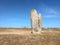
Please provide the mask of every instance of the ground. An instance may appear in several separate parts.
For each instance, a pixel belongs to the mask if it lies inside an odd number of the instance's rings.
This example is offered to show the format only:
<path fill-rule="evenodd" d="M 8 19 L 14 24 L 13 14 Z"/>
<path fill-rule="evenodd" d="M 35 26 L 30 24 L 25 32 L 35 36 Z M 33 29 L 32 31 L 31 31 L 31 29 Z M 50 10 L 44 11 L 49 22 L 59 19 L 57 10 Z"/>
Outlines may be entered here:
<path fill-rule="evenodd" d="M 49 29 L 42 29 L 42 32 L 39 34 L 31 34 L 31 29 L 27 28 L 0 28 L 0 45 L 60 45 L 60 29 L 55 29 L 57 28 L 52 29 L 48 28 Z"/>

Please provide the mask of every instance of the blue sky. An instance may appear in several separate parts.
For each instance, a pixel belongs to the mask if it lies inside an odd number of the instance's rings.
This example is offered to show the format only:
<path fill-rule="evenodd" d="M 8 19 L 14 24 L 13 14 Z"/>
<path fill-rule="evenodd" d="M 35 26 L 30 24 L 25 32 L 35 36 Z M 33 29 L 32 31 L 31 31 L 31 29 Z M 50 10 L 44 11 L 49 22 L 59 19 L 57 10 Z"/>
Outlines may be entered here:
<path fill-rule="evenodd" d="M 54 27 L 60 28 L 60 0 L 0 0 L 0 27 L 31 27 L 30 23 L 31 25 L 30 20 L 30 12 L 32 9 L 36 9 L 38 13 L 41 13 L 42 15 L 42 27 L 47 28 L 47 27 L 52 28 L 56 28 Z"/>

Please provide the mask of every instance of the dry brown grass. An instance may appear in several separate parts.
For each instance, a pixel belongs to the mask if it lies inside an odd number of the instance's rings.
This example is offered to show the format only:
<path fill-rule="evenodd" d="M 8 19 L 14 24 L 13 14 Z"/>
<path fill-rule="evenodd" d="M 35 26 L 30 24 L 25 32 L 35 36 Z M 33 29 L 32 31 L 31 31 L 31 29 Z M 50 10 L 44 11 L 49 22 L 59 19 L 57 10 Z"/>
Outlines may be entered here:
<path fill-rule="evenodd" d="M 59 30 L 55 30 L 55 33 L 54 30 L 52 32 L 48 32 L 52 29 L 48 29 L 42 30 L 44 31 L 46 32 L 42 32 L 39 34 L 33 34 L 29 33 L 31 32 L 31 29 L 11 29 L 13 28 L 8 29 L 4 28 L 5 29 L 0 29 L 0 38 L 0 45 L 60 45 L 60 35 Z M 46 31 L 44 30 L 48 30 L 49 31 Z M 4 33 L 4 34 L 1 34 L 2 33 Z M 6 35 L 5 33 L 7 33 Z"/>

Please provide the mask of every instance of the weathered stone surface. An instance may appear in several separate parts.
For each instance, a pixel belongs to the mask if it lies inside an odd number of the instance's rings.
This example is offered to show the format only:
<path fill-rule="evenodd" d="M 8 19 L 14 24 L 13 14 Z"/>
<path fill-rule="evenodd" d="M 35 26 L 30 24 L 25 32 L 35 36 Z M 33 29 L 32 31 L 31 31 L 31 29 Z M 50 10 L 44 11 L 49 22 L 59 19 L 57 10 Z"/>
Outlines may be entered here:
<path fill-rule="evenodd" d="M 41 32 L 42 28 L 42 18 L 40 13 L 39 15 L 35 9 L 32 9 L 31 12 L 30 16 L 31 20 L 31 24 L 32 32 Z"/>

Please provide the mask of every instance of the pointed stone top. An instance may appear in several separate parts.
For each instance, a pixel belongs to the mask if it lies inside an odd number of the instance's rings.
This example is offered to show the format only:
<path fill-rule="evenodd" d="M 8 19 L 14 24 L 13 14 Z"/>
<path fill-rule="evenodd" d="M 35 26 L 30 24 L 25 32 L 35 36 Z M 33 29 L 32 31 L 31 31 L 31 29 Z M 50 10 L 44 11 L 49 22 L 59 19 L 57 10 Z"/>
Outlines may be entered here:
<path fill-rule="evenodd" d="M 33 10 L 32 8 L 31 13 L 35 13 L 36 15 L 37 12 L 34 8 Z"/>

